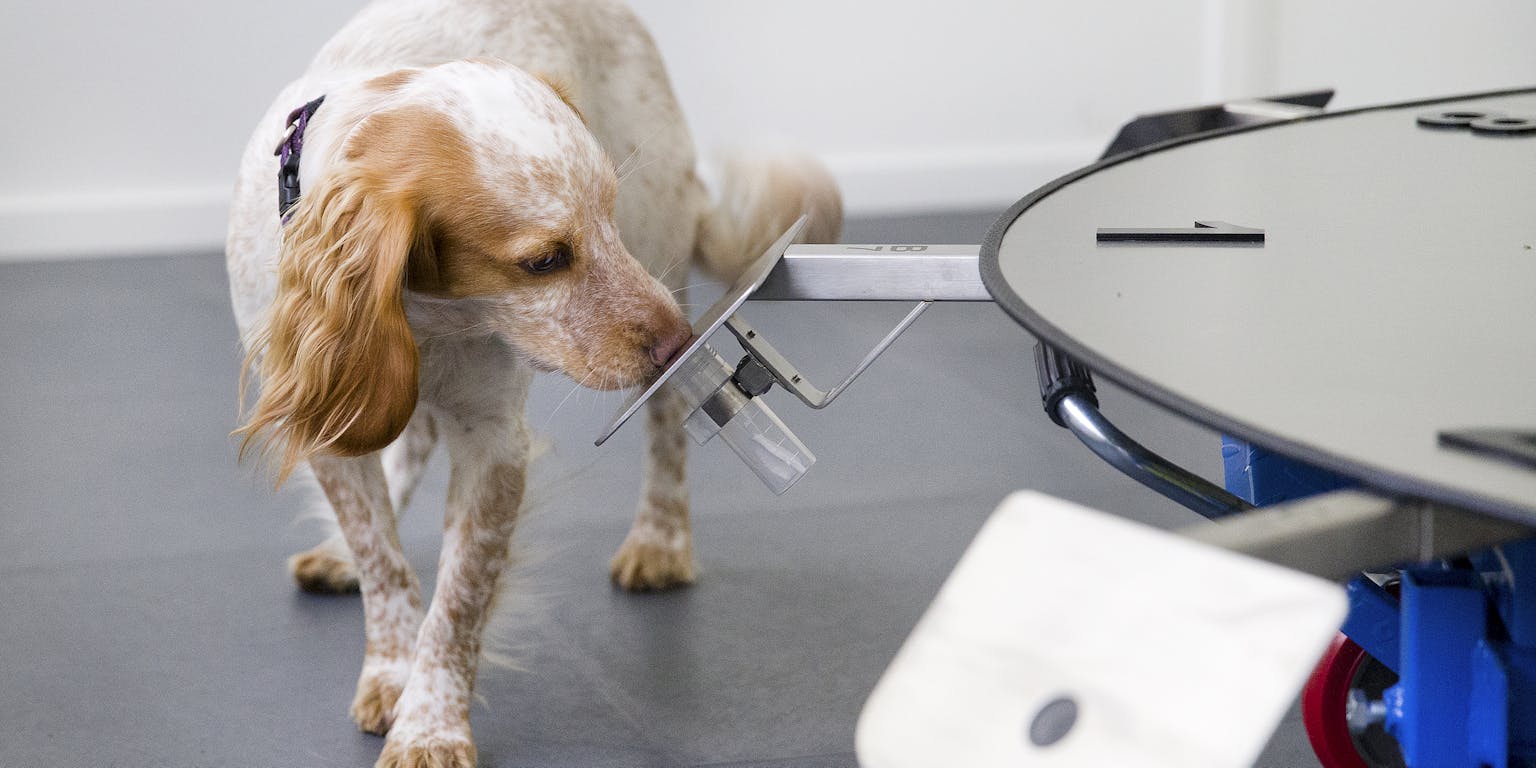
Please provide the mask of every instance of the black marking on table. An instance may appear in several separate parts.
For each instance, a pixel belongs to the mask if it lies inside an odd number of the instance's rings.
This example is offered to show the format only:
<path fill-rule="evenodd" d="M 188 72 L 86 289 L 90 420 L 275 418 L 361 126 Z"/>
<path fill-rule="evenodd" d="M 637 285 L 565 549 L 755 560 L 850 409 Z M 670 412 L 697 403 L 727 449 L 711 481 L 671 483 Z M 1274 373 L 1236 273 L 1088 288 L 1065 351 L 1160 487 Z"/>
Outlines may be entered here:
<path fill-rule="evenodd" d="M 1194 228 L 1098 228 L 1096 235 L 1097 244 L 1128 245 L 1153 244 L 1178 245 L 1264 245 L 1266 232 L 1262 229 L 1236 225 L 1221 221 L 1196 221 Z"/>
<path fill-rule="evenodd" d="M 1444 431 L 1438 435 L 1441 446 L 1478 453 L 1523 465 L 1536 471 L 1536 431 L 1492 429 L 1465 429 Z"/>

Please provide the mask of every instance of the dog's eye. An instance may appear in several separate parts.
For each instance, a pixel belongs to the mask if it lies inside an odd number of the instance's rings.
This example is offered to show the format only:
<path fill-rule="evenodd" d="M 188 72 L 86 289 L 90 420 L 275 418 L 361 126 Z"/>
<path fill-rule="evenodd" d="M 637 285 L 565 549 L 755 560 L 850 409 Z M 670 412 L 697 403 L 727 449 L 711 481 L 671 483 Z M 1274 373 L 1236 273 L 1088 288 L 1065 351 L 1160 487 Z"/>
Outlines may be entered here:
<path fill-rule="evenodd" d="M 540 256 L 521 264 L 525 270 L 534 274 L 546 274 L 570 265 L 572 255 L 569 245 L 561 243 Z"/>

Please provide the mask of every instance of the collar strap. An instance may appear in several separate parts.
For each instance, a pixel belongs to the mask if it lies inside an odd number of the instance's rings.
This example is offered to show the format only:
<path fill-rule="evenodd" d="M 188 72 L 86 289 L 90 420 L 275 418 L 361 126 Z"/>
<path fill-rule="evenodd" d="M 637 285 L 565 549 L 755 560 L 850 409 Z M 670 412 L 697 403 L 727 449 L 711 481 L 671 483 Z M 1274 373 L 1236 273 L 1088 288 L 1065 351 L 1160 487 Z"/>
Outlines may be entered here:
<path fill-rule="evenodd" d="M 273 154 L 280 158 L 278 177 L 278 209 L 285 225 L 289 218 L 289 213 L 300 197 L 299 166 L 305 131 L 310 119 L 324 101 L 324 95 L 291 112 L 287 118 L 286 129 L 282 140 Z"/>

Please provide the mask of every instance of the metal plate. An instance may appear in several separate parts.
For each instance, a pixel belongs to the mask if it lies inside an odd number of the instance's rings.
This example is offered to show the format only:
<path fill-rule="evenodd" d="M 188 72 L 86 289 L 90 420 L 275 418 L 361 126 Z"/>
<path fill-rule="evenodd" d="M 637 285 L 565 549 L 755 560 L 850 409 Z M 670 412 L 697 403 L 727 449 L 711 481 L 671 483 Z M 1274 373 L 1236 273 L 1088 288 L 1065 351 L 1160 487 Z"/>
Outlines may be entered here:
<path fill-rule="evenodd" d="M 745 270 L 732 287 L 693 324 L 694 337 L 681 353 L 674 356 L 672 360 L 649 385 L 635 394 L 620 410 L 613 422 L 594 442 L 599 447 L 645 404 L 667 382 L 683 363 L 703 348 L 709 338 L 763 283 L 808 221 L 808 217 L 802 216 L 752 264 Z"/>

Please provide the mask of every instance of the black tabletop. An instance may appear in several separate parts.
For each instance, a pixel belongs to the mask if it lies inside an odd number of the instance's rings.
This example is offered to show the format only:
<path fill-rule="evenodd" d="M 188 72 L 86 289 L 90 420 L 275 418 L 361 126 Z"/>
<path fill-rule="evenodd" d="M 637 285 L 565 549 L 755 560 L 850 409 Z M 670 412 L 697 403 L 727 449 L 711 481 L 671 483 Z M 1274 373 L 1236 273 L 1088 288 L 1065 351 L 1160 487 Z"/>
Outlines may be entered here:
<path fill-rule="evenodd" d="M 1031 332 L 1086 362 L 1096 372 L 1206 425 L 1345 474 L 1385 491 L 1536 523 L 1536 129 L 1536 93 L 1529 89 L 1340 112 L 1171 142 L 1110 160 L 1062 178 L 1023 199 L 997 222 L 982 249 L 982 277 L 999 304 Z M 1474 127 L 1433 123 L 1466 123 L 1474 113 L 1492 116 Z M 1161 234 L 1102 231 L 1172 229 Z"/>

